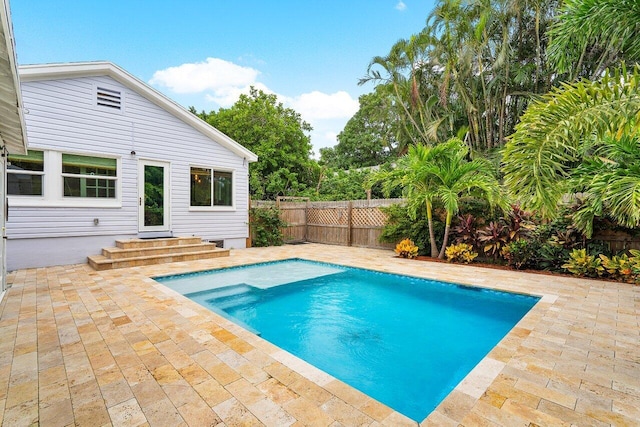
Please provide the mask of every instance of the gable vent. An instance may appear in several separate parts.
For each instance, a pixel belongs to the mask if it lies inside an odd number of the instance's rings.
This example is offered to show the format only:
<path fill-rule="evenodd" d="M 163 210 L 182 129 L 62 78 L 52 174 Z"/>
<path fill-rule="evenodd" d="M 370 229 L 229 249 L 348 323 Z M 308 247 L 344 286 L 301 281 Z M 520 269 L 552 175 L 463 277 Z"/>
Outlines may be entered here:
<path fill-rule="evenodd" d="M 116 90 L 109 89 L 102 87 L 97 86 L 96 90 L 96 94 L 97 104 L 99 106 L 110 108 L 116 110 L 121 110 L 122 104 L 121 92 Z"/>

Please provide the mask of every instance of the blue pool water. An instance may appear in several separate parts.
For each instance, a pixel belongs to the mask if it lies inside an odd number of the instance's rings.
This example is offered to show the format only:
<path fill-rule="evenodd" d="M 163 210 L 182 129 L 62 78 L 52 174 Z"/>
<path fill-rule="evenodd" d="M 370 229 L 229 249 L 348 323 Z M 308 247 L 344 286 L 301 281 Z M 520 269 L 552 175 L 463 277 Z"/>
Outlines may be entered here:
<path fill-rule="evenodd" d="M 539 298 L 377 272 L 296 259 L 194 274 L 156 278 L 162 283 L 181 292 L 193 300 L 236 321 L 271 342 L 417 421 L 422 421 L 440 402 L 537 302 Z"/>

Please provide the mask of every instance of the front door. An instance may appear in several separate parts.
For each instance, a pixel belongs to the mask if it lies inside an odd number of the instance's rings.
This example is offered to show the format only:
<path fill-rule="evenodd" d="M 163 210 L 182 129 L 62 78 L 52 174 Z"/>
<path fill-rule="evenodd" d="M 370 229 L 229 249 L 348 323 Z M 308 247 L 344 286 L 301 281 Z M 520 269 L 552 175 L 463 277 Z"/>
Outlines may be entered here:
<path fill-rule="evenodd" d="M 170 231 L 170 218 L 169 199 L 170 195 L 169 186 L 170 164 L 165 162 L 139 160 L 139 232 L 149 232 Z"/>

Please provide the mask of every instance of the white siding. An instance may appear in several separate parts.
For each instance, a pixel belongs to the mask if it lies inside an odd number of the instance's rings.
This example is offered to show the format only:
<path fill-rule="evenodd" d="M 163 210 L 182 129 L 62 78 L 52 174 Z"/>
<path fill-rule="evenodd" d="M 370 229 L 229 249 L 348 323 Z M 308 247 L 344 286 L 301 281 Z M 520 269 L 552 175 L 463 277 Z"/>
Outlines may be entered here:
<path fill-rule="evenodd" d="M 25 116 L 30 149 L 48 149 L 57 151 L 116 156 L 121 159 L 121 169 L 117 172 L 122 183 L 121 208 L 18 206 L 19 201 L 11 198 L 7 228 L 8 239 L 36 239 L 41 238 L 64 237 L 138 235 L 138 192 L 137 185 L 138 159 L 171 162 L 171 231 L 176 235 L 196 235 L 208 240 L 235 239 L 241 241 L 248 236 L 248 164 L 243 159 L 143 97 L 109 77 L 105 76 L 43 81 L 24 82 L 22 86 L 24 105 L 28 112 Z M 189 211 L 189 169 L 192 164 L 233 170 L 235 174 L 235 211 Z M 123 112 L 114 112 L 94 106 L 96 85 L 104 85 L 121 90 L 124 95 Z M 99 225 L 94 225 L 94 218 L 99 218 Z"/>

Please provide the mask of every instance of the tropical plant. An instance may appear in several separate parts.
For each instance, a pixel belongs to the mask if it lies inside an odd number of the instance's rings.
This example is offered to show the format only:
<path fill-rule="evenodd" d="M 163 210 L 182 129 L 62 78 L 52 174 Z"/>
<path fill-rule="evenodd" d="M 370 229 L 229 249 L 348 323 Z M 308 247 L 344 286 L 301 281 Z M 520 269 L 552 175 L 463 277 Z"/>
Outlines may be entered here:
<path fill-rule="evenodd" d="M 640 137 L 636 130 L 626 134 L 621 128 L 615 136 L 606 136 L 600 145 L 594 148 L 592 153 L 574 172 L 574 188 L 583 194 L 584 201 L 574 214 L 573 218 L 576 226 L 584 232 L 589 238 L 593 232 L 593 222 L 596 217 L 608 217 L 624 227 L 633 228 L 640 225 Z"/>
<path fill-rule="evenodd" d="M 469 160 L 469 149 L 460 139 L 454 138 L 446 142 L 432 147 L 420 145 L 410 147 L 408 154 L 399 161 L 396 168 L 391 171 L 378 174 L 375 179 L 382 182 L 387 193 L 394 188 L 401 187 L 408 204 L 410 214 L 414 217 L 421 207 L 425 206 L 429 230 L 429 238 L 431 246 L 431 256 L 443 258 L 448 241 L 453 216 L 458 213 L 461 196 L 475 195 L 486 198 L 490 205 L 504 206 L 499 184 L 495 176 L 493 166 L 484 159 L 478 158 Z M 441 247 L 438 252 L 433 225 L 433 206 L 436 201 L 441 203 L 445 212 L 445 228 Z"/>
<path fill-rule="evenodd" d="M 508 265 L 516 269 L 533 268 L 537 268 L 541 243 L 535 240 L 519 239 L 510 242 L 502 248 L 501 254 L 506 261 Z"/>
<path fill-rule="evenodd" d="M 560 73 L 568 73 L 570 79 L 580 76 L 591 78 L 599 77 L 606 68 L 616 65 L 622 60 L 631 62 L 640 60 L 640 42 L 638 24 L 640 20 L 640 2 L 634 1 L 606 0 L 565 0 L 559 10 L 555 23 L 549 33 L 551 41 L 548 50 L 549 60 Z"/>
<path fill-rule="evenodd" d="M 602 261 L 602 265 L 606 271 L 613 279 L 628 282 L 633 282 L 634 280 L 632 266 L 632 261 L 627 254 L 617 255 L 610 258 L 602 254 L 598 255 Z"/>
<path fill-rule="evenodd" d="M 531 213 L 523 210 L 517 205 L 513 205 L 511 205 L 511 209 L 504 220 L 506 224 L 509 241 L 513 241 L 528 237 L 531 232 L 536 228 L 533 222 Z"/>
<path fill-rule="evenodd" d="M 503 164 L 504 182 L 514 200 L 520 201 L 523 208 L 535 211 L 544 218 L 554 218 L 558 213 L 558 207 L 563 198 L 580 191 L 587 195 L 586 204 L 580 214 L 573 215 L 576 224 L 589 238 L 592 233 L 593 217 L 606 211 L 614 221 L 629 226 L 640 226 L 640 178 L 638 169 L 633 167 L 632 163 L 615 161 L 618 155 L 624 153 L 625 159 L 633 158 L 638 146 L 636 130 L 640 124 L 636 117 L 640 107 L 640 69 L 637 65 L 629 74 L 624 67 L 614 72 L 607 72 L 604 77 L 596 81 L 584 80 L 577 83 L 563 85 L 529 106 L 506 145 L 503 154 Z M 587 179 L 587 173 L 599 172 L 591 180 Z"/>
<path fill-rule="evenodd" d="M 428 255 L 428 249 L 430 246 L 428 224 L 426 217 L 426 208 L 423 206 L 412 219 L 406 206 L 397 204 L 386 207 L 381 207 L 387 218 L 384 226 L 383 226 L 379 240 L 383 242 L 396 244 L 395 243 L 407 237 L 409 237 L 419 248 L 419 255 Z M 444 229 L 444 224 L 437 217 L 432 221 L 436 236 L 440 236 Z"/>
<path fill-rule="evenodd" d="M 478 241 L 484 252 L 496 258 L 501 254 L 502 249 L 509 241 L 508 228 L 500 221 L 492 221 L 485 227 L 478 231 Z"/>
<path fill-rule="evenodd" d="M 577 276 L 596 277 L 601 277 L 605 270 L 602 264 L 602 259 L 587 253 L 586 249 L 574 249 L 570 254 L 570 258 L 562 267 Z"/>
<path fill-rule="evenodd" d="M 274 207 L 258 208 L 250 208 L 250 228 L 252 232 L 252 245 L 257 247 L 274 246 L 279 246 L 283 244 L 283 235 L 281 229 L 287 225 L 280 217 L 278 209 Z"/>
<path fill-rule="evenodd" d="M 431 13 L 423 30 L 394 44 L 387 55 L 373 58 L 361 83 L 373 81 L 380 86 L 391 87 L 399 120 L 413 144 L 432 144 L 461 133 L 471 148 L 484 151 L 501 146 L 533 95 L 547 92 L 557 76 L 547 65 L 545 52 L 547 43 L 545 33 L 552 20 L 558 0 L 514 1 L 481 1 L 439 0 Z"/>
<path fill-rule="evenodd" d="M 602 261 L 602 265 L 605 269 L 609 276 L 615 280 L 630 283 L 636 283 L 640 282 L 640 250 L 631 249 L 629 252 L 630 256 L 626 253 L 609 257 L 605 255 L 601 254 L 599 256 Z"/>
<path fill-rule="evenodd" d="M 445 249 L 445 253 L 447 261 L 451 262 L 455 262 L 468 264 L 472 262 L 478 255 L 478 253 L 473 251 L 473 247 L 471 245 L 464 243 L 458 243 L 460 244 L 451 245 Z"/>
<path fill-rule="evenodd" d="M 542 242 L 537 253 L 537 258 L 535 262 L 535 268 L 545 270 L 560 272 L 564 271 L 563 266 L 566 260 L 569 256 L 570 251 L 559 245 L 548 242 Z"/>
<path fill-rule="evenodd" d="M 418 248 L 409 238 L 404 239 L 396 245 L 395 252 L 397 255 L 403 258 L 407 258 L 411 259 L 416 257 L 418 253 Z"/>
<path fill-rule="evenodd" d="M 478 231 L 476 227 L 476 221 L 475 217 L 471 214 L 467 214 L 463 215 L 459 215 L 457 225 L 453 227 L 452 231 L 455 237 L 455 243 L 465 243 L 470 245 L 475 248 L 478 247 Z"/>

